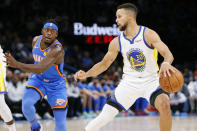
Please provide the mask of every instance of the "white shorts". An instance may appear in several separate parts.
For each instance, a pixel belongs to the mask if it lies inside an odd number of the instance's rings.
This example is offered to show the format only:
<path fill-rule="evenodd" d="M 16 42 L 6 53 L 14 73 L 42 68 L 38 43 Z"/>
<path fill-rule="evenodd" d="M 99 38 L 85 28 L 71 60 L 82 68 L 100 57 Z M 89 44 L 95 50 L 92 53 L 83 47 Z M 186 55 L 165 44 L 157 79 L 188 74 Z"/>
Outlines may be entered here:
<path fill-rule="evenodd" d="M 6 63 L 3 61 L 6 61 L 4 57 L 3 58 L 3 53 L 0 53 L 0 93 L 7 93 L 7 91 L 5 85 L 6 71 Z"/>
<path fill-rule="evenodd" d="M 142 97 L 146 99 L 150 102 L 150 97 L 154 91 L 156 91 L 159 86 L 159 77 L 157 76 L 152 76 L 144 78 L 138 78 L 124 77 L 123 75 L 123 79 L 120 82 L 118 86 L 115 90 L 115 98 L 118 103 L 125 108 L 124 109 L 124 110 L 128 110 L 134 103 L 138 98 Z"/>

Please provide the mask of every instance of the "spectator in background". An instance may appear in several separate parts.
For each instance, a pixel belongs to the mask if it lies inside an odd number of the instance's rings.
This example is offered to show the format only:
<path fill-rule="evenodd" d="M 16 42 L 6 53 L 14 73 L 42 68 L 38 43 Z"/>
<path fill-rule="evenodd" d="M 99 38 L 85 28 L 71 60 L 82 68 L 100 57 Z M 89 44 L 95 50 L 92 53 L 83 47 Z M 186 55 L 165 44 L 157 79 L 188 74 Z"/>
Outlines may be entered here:
<path fill-rule="evenodd" d="M 69 77 L 68 75 L 67 80 L 67 88 L 68 104 L 69 105 L 68 112 L 68 117 L 70 117 L 79 116 L 80 108 L 81 104 L 80 91 L 78 87 L 77 86 L 76 80 L 75 82 L 70 75 Z"/>
<path fill-rule="evenodd" d="M 99 111 L 100 102 L 101 104 L 100 98 L 101 96 L 105 96 L 101 86 L 98 79 L 97 78 L 93 78 L 92 82 L 90 86 L 94 95 L 96 96 L 96 98 L 92 98 L 94 111 L 95 113 L 99 113 L 100 109 Z"/>
<path fill-rule="evenodd" d="M 187 84 L 184 83 L 184 84 L 180 91 L 185 95 L 187 99 L 185 103 L 184 104 L 184 111 L 188 113 L 191 112 L 190 99 L 190 95 L 189 90 Z"/>
<path fill-rule="evenodd" d="M 90 118 L 95 117 L 96 117 L 96 114 L 95 113 L 99 111 L 100 100 L 100 96 L 104 96 L 103 92 L 99 83 L 98 78 L 93 78 L 88 85 L 88 90 L 91 91 L 94 97 L 90 97 L 88 100 L 89 102 L 88 106 L 89 112 L 89 116 Z"/>
<path fill-rule="evenodd" d="M 176 92 L 171 94 L 170 95 L 170 101 L 171 109 L 173 113 L 176 113 L 176 111 L 179 111 L 179 113 L 185 112 L 183 111 L 184 107 L 184 103 L 186 102 L 186 96 L 181 92 Z"/>
<path fill-rule="evenodd" d="M 82 58 L 83 66 L 86 70 L 87 69 L 91 67 L 92 65 L 92 58 L 91 60 L 90 55 L 88 51 L 85 51 L 84 53 L 84 57 Z"/>
<path fill-rule="evenodd" d="M 183 74 L 184 78 L 184 82 L 187 84 L 189 84 L 189 82 L 193 80 L 193 74 L 191 70 L 190 71 L 188 67 L 184 67 Z"/>
<path fill-rule="evenodd" d="M 103 93 L 104 94 L 100 96 L 100 100 L 99 111 L 101 111 L 102 110 L 105 103 L 106 103 L 107 99 L 112 93 L 115 88 L 115 87 L 112 81 L 108 79 L 109 80 L 101 79 L 100 82 L 101 89 Z"/>
<path fill-rule="evenodd" d="M 107 96 L 111 94 L 112 93 L 110 89 L 109 91 L 108 85 L 107 87 L 106 80 L 105 79 L 101 79 L 100 81 L 100 85 L 102 89 L 102 90 L 105 95 L 100 97 L 100 101 L 99 110 L 100 111 L 103 109 L 104 105 L 105 104 L 107 100 Z"/>
<path fill-rule="evenodd" d="M 193 81 L 190 81 L 189 85 L 188 83 L 188 87 L 190 94 L 191 109 L 193 113 L 196 113 L 197 111 L 197 74 L 195 73 L 194 72 Z"/>
<path fill-rule="evenodd" d="M 96 97 L 89 88 L 88 84 L 87 84 L 86 80 L 80 80 L 77 86 L 78 86 L 78 87 L 80 91 L 82 103 L 82 115 L 85 119 L 86 118 L 90 116 L 89 113 L 93 112 L 92 111 L 92 102 L 91 97 L 95 98 L 96 99 L 97 99 L 97 95 Z"/>
<path fill-rule="evenodd" d="M 6 101 L 10 108 L 13 114 L 14 113 L 18 113 L 22 114 L 22 108 L 21 110 L 22 104 L 22 99 L 24 90 L 27 82 L 26 80 L 27 76 L 23 73 L 22 74 L 19 70 L 15 70 L 11 78 L 9 78 L 9 81 L 7 81 L 7 86 L 9 91 L 6 98 Z M 8 77 L 10 77 L 10 76 L 9 74 Z M 11 72 L 9 71 L 8 71 L 9 73 Z"/>

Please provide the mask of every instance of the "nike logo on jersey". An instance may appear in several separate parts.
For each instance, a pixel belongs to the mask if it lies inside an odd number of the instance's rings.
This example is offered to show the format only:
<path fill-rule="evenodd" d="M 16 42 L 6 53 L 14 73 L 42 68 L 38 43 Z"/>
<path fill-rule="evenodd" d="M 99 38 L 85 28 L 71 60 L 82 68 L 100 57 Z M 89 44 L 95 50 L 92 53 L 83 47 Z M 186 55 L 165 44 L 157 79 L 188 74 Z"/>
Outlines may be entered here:
<path fill-rule="evenodd" d="M 135 42 L 139 42 L 143 40 L 141 38 L 140 40 L 136 40 Z"/>

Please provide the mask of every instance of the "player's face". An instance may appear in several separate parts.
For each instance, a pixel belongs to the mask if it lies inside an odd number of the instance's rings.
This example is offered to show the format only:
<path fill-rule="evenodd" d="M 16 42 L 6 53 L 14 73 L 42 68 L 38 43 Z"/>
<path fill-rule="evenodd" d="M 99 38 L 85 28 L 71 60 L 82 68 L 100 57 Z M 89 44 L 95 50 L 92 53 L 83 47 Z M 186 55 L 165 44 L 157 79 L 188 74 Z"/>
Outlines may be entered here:
<path fill-rule="evenodd" d="M 128 16 L 127 18 L 128 14 L 125 9 L 118 9 L 116 13 L 116 22 L 120 30 L 120 31 L 124 31 L 126 29 L 128 21 Z"/>
<path fill-rule="evenodd" d="M 56 30 L 52 28 L 44 28 L 43 30 L 42 28 L 42 33 L 44 42 L 47 43 L 52 43 L 56 38 L 58 34 Z"/>

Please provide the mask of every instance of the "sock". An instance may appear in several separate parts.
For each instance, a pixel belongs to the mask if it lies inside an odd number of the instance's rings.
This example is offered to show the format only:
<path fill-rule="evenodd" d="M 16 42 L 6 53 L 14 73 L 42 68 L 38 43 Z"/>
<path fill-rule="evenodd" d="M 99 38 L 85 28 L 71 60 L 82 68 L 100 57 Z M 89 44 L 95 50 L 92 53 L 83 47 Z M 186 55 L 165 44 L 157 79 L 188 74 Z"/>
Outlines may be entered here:
<path fill-rule="evenodd" d="M 90 106 L 88 109 L 88 113 L 92 112 L 92 108 Z"/>
<path fill-rule="evenodd" d="M 94 110 L 96 113 L 99 109 L 99 101 L 100 103 L 99 98 L 96 100 L 94 100 L 94 106 L 95 104 L 94 108 L 95 106 Z"/>
<path fill-rule="evenodd" d="M 102 110 L 105 104 L 106 104 L 107 98 L 105 97 L 100 97 L 100 101 L 99 110 Z"/>
<path fill-rule="evenodd" d="M 82 113 L 86 112 L 86 108 L 84 107 L 82 107 Z"/>
<path fill-rule="evenodd" d="M 85 129 L 85 131 L 99 131 L 101 127 L 102 127 L 108 123 L 113 120 L 113 119 L 119 112 L 117 109 L 107 104 L 106 103 L 102 111 L 99 115 L 100 116 L 98 116 L 93 120 L 89 123 L 88 124 Z"/>
<path fill-rule="evenodd" d="M 7 125 L 8 130 L 11 131 L 16 131 L 15 123 L 11 124 L 13 125 Z"/>

